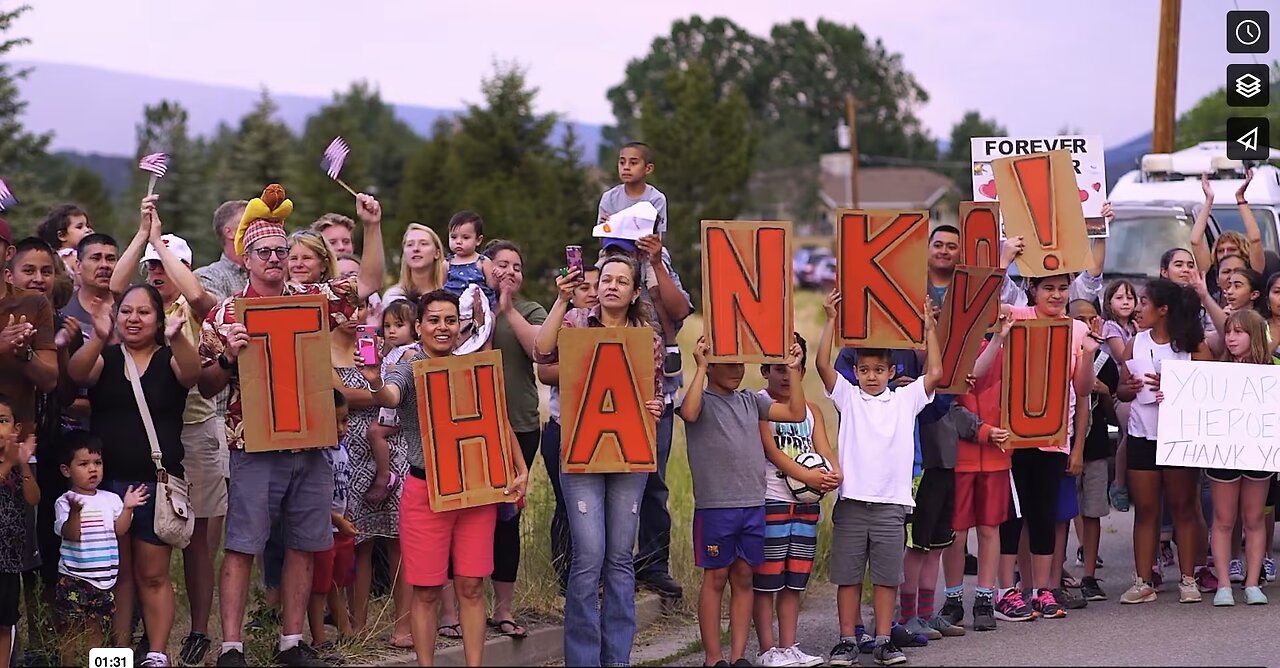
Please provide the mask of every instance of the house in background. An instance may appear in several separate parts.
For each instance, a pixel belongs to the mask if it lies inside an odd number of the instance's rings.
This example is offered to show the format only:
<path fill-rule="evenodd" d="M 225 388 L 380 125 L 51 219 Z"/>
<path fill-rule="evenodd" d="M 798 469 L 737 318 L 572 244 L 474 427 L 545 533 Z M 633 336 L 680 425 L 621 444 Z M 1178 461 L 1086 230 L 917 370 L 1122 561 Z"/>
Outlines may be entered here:
<path fill-rule="evenodd" d="M 943 174 L 921 167 L 860 166 L 858 172 L 859 201 L 857 209 L 874 209 L 927 210 L 930 214 L 930 228 L 943 224 L 956 225 L 961 194 L 953 180 Z M 821 182 L 820 196 L 824 219 L 833 225 L 836 209 L 851 208 L 850 166 L 851 162 L 849 153 L 831 153 L 821 156 L 820 164 Z"/>

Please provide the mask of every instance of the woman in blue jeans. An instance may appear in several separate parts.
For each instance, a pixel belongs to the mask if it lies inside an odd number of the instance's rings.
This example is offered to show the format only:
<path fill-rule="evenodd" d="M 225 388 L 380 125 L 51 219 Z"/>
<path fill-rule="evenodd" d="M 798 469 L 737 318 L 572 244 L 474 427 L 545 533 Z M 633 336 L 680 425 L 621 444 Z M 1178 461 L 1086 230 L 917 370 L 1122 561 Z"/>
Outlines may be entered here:
<path fill-rule="evenodd" d="M 565 607 L 565 665 L 628 666 L 636 627 L 634 599 L 635 578 L 632 552 L 638 527 L 638 509 L 649 473 L 561 473 L 561 483 L 572 537 L 573 551 Z M 640 300 L 641 276 L 637 265 L 627 258 L 618 256 L 603 260 L 597 284 L 598 305 L 591 308 L 569 308 L 583 277 L 580 269 L 564 270 L 556 282 L 559 295 L 539 333 L 536 344 L 536 361 L 540 364 L 558 363 L 558 338 L 562 327 L 644 327 L 652 331 L 652 316 L 646 303 Z M 661 384 L 664 349 L 660 336 L 653 334 L 654 393 L 645 408 L 657 419 L 663 411 Z M 598 605 L 597 588 L 603 573 L 604 581 L 604 606 Z"/>

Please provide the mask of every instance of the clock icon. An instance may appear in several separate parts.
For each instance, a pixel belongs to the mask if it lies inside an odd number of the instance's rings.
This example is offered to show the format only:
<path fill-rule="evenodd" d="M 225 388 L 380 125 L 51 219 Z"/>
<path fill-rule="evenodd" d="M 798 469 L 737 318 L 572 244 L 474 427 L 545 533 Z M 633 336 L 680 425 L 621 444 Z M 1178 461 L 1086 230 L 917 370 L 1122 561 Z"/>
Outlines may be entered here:
<path fill-rule="evenodd" d="M 1263 54 L 1269 52 L 1269 15 L 1268 11 L 1252 10 L 1236 10 L 1227 12 L 1227 49 L 1229 53 L 1240 53 Z"/>

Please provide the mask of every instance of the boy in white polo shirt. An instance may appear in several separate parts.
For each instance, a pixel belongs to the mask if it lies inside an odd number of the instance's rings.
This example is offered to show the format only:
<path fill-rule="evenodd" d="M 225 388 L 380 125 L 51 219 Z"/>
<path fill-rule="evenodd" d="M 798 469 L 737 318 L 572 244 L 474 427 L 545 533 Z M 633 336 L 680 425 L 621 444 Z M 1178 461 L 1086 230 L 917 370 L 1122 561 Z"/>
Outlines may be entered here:
<path fill-rule="evenodd" d="M 924 303 L 927 360 L 924 375 L 893 393 L 887 389 L 895 368 L 888 349 L 859 349 L 854 371 L 860 385 L 854 386 L 835 370 L 831 358 L 840 292 L 834 289 L 823 302 L 827 317 L 817 351 L 816 366 L 826 393 L 840 414 L 837 442 L 840 465 L 844 477 L 833 513 L 830 579 L 838 587 L 837 602 L 841 641 L 832 649 L 830 665 L 856 665 L 859 652 L 855 630 L 860 619 L 861 593 L 864 572 L 869 564 L 874 587 L 875 647 L 873 654 L 876 664 L 886 666 L 906 663 L 906 657 L 890 638 L 898 587 L 902 583 L 906 515 L 914 505 L 912 494 L 912 471 L 916 417 L 931 401 L 942 372 L 932 306 Z"/>

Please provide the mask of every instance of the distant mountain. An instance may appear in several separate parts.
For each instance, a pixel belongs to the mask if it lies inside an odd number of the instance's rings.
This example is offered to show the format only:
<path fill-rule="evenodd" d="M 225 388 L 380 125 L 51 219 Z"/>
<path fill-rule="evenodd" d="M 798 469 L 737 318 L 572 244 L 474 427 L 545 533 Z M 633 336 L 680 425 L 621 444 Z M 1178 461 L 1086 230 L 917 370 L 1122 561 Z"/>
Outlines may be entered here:
<path fill-rule="evenodd" d="M 195 135 L 210 136 L 221 121 L 233 125 L 250 110 L 260 95 L 259 89 L 220 86 L 120 72 L 80 65 L 19 61 L 15 66 L 32 68 L 30 75 L 20 84 L 22 97 L 28 102 L 24 124 L 35 132 L 53 131 L 55 135 L 51 148 L 56 151 L 131 157 L 135 154 L 136 125 L 142 118 L 144 107 L 164 99 L 177 100 L 188 110 L 190 131 Z M 279 106 L 279 117 L 294 130 L 300 132 L 309 116 L 331 101 L 331 97 L 287 95 L 272 91 L 272 97 Z M 436 119 L 460 114 L 462 110 L 393 104 L 396 115 L 420 134 L 428 136 Z M 602 125 L 575 123 L 573 124 L 585 163 L 594 163 L 600 142 Z M 559 140 L 564 130 L 562 123 L 552 140 Z"/>

